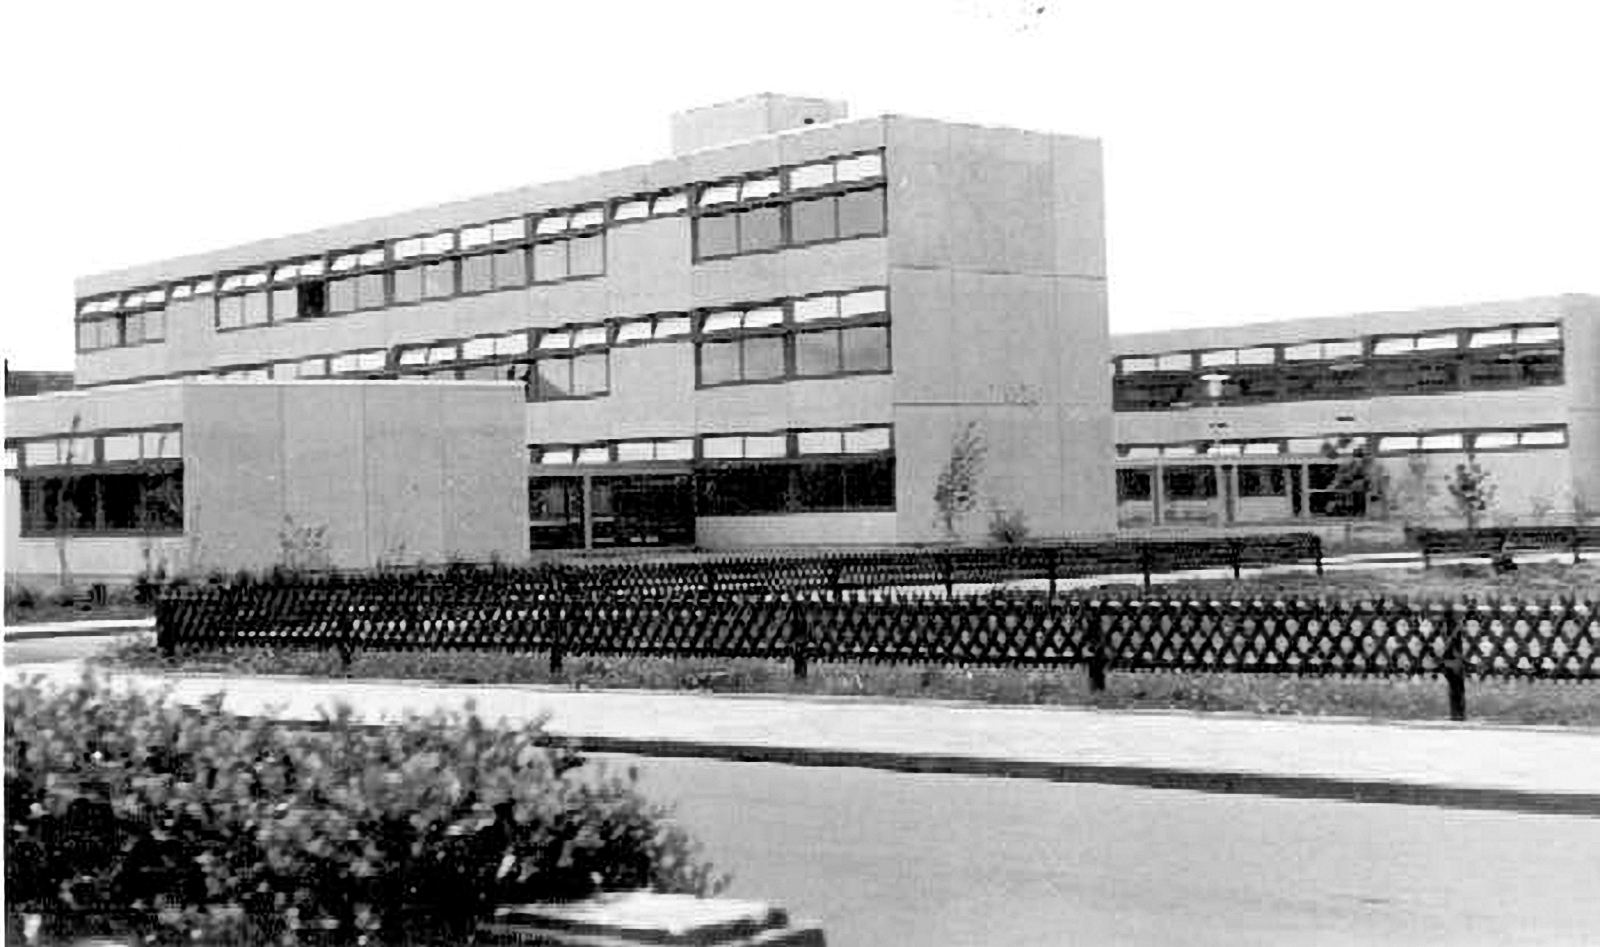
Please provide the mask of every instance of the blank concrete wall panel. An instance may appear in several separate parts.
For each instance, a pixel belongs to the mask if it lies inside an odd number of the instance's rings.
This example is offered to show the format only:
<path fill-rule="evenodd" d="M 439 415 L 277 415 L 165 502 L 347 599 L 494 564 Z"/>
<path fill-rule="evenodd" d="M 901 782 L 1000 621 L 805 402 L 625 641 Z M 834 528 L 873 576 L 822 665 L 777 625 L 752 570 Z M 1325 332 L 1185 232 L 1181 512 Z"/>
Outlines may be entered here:
<path fill-rule="evenodd" d="M 448 385 L 368 385 L 362 386 L 365 414 L 365 453 L 367 547 L 376 561 L 440 560 L 445 552 L 443 516 L 445 429 L 453 420 L 445 416 L 444 398 Z"/>
<path fill-rule="evenodd" d="M 769 167 L 775 167 L 782 162 L 777 138 L 766 135 L 760 139 L 697 152 L 682 157 L 680 162 L 690 180 L 705 181 L 733 175 L 739 175 Z"/>
<path fill-rule="evenodd" d="M 79 430 L 88 431 L 111 428 L 149 426 L 179 422 L 183 416 L 184 395 L 182 386 L 174 381 L 121 389 L 81 391 L 5 399 L 5 437 L 12 438 L 64 434 L 71 431 L 74 416 L 80 419 Z"/>
<path fill-rule="evenodd" d="M 696 544 L 704 548 L 716 549 L 755 548 L 795 544 L 829 547 L 860 545 L 886 545 L 896 542 L 896 519 L 893 513 L 858 513 L 817 513 L 776 516 L 704 517 L 696 519 Z"/>
<path fill-rule="evenodd" d="M 739 256 L 728 259 L 706 261 L 694 267 L 691 282 L 692 298 L 696 306 L 714 306 L 766 300 L 782 294 L 780 287 L 784 286 L 785 264 L 782 253 L 763 253 Z"/>
<path fill-rule="evenodd" d="M 1111 365 L 1107 355 L 1110 343 L 1105 282 L 1071 277 L 1057 277 L 1053 281 L 1058 318 L 1055 323 L 1051 348 L 1060 356 L 1055 367 L 1059 401 L 1064 404 L 1090 405 L 1103 410 L 1110 404 L 1112 387 Z"/>
<path fill-rule="evenodd" d="M 785 426 L 796 428 L 814 428 L 892 422 L 894 389 L 893 377 L 886 375 L 864 375 L 827 379 L 797 381 L 783 386 L 788 402 L 785 414 Z"/>
<path fill-rule="evenodd" d="M 785 134 L 778 137 L 781 162 L 786 165 L 793 165 L 844 154 L 882 148 L 886 139 L 885 127 L 886 119 L 875 117 L 815 127 L 804 134 Z"/>
<path fill-rule="evenodd" d="M 885 238 L 861 238 L 792 249 L 778 255 L 783 264 L 783 293 L 792 297 L 823 291 L 852 289 L 864 286 L 883 286 L 887 284 L 887 264 L 888 242 Z"/>
<path fill-rule="evenodd" d="M 607 235 L 607 281 L 609 296 L 609 312 L 619 316 L 664 311 L 684 311 L 692 306 L 691 275 L 690 221 L 687 215 L 628 223 L 612 228 Z"/>
<path fill-rule="evenodd" d="M 1103 533 L 1115 529 L 1115 459 L 1112 438 L 1114 422 L 1110 414 L 1098 406 L 1063 405 L 1058 410 L 1062 463 L 1059 481 L 1065 533 Z"/>
<path fill-rule="evenodd" d="M 168 576 L 187 572 L 187 545 L 183 537 L 103 537 L 81 536 L 70 539 L 67 546 L 68 562 L 74 583 L 80 587 L 95 583 L 119 584 L 128 583 L 145 569 L 147 562 L 153 568 L 163 568 Z M 19 539 L 7 547 L 6 577 L 42 589 L 57 586 L 60 580 L 56 540 L 48 539 Z"/>
<path fill-rule="evenodd" d="M 536 297 L 543 297 L 538 308 L 542 311 L 542 315 L 526 323 L 540 328 L 574 322 L 598 321 L 610 316 L 608 290 L 609 276 L 536 286 L 531 292 Z"/>
<path fill-rule="evenodd" d="M 22 561 L 19 557 L 22 549 L 21 530 L 21 485 L 16 477 L 6 476 L 4 480 L 4 518 L 5 528 L 4 551 L 7 575 L 10 576 L 22 567 Z"/>
<path fill-rule="evenodd" d="M 1053 161 L 1055 252 L 1054 271 L 1061 275 L 1104 277 L 1106 272 L 1105 209 L 1102 145 L 1094 140 L 1055 136 L 1051 141 Z"/>
<path fill-rule="evenodd" d="M 1055 288 L 1051 277 L 982 273 L 957 270 L 951 274 L 952 306 L 955 334 L 947 343 L 952 348 L 956 400 L 972 403 L 1001 402 L 1019 386 L 1030 386 L 1030 396 L 1052 402 L 1058 395 L 1054 387 L 1061 353 L 1052 342 L 1059 334 L 1060 321 L 1056 309 Z"/>
<path fill-rule="evenodd" d="M 702 389 L 695 393 L 695 412 L 697 428 L 703 433 L 720 432 L 754 432 L 779 430 L 789 427 L 789 397 L 782 384 L 756 384 Z"/>
<path fill-rule="evenodd" d="M 368 549 L 366 453 L 367 439 L 361 383 L 336 383 L 275 385 L 283 404 L 283 443 L 285 482 L 284 511 L 298 530 L 324 527 L 328 553 L 336 568 L 358 568 L 368 563 L 374 552 Z"/>
<path fill-rule="evenodd" d="M 443 524 L 445 552 L 482 560 L 494 553 L 511 561 L 525 557 L 527 550 L 528 503 L 526 486 L 528 470 L 526 449 L 515 433 L 521 428 L 523 409 L 519 399 L 495 386 L 473 387 L 447 397 L 451 422 L 445 429 L 444 462 L 445 483 Z"/>
<path fill-rule="evenodd" d="M 1572 296 L 1565 299 L 1567 315 L 1564 321 L 1566 356 L 1566 377 L 1570 400 L 1568 412 L 1569 440 L 1572 457 L 1572 478 L 1571 491 L 1596 511 L 1600 511 L 1600 296 Z"/>
<path fill-rule="evenodd" d="M 692 431 L 695 417 L 695 346 L 687 340 L 617 348 L 611 354 L 611 396 L 601 400 L 613 432 L 610 437 L 649 436 L 661 431 Z"/>
<path fill-rule="evenodd" d="M 959 159 L 983 163 L 987 155 L 989 166 L 999 174 L 986 177 L 989 190 L 981 196 L 1002 228 L 1003 237 L 998 258 L 992 258 L 992 268 L 1009 272 L 1054 273 L 1056 260 L 1053 152 L 1051 136 L 1015 130 L 959 127 L 952 137 L 953 151 Z M 972 152 L 964 155 L 960 144 L 966 139 Z"/>
<path fill-rule="evenodd" d="M 890 276 L 890 295 L 892 311 L 891 350 L 897 399 L 902 402 L 952 401 L 955 397 L 957 348 L 965 343 L 964 332 L 958 333 L 957 325 L 968 326 L 963 316 L 959 323 L 951 288 L 953 277 L 949 269 L 895 267 Z"/>
<path fill-rule="evenodd" d="M 948 204 L 950 191 L 955 182 L 948 159 L 950 127 L 931 121 L 895 117 L 888 121 L 887 134 L 888 214 L 890 241 L 890 261 L 893 266 L 936 267 L 949 266 L 952 221 Z"/>
<path fill-rule="evenodd" d="M 156 375 L 166 372 L 169 359 L 165 344 L 146 344 L 135 346 L 99 350 L 78 355 L 75 364 L 75 382 L 80 385 L 91 385 L 114 379 Z"/>
<path fill-rule="evenodd" d="M 972 414 L 986 448 L 984 470 L 980 485 L 980 509 L 976 515 L 986 523 L 993 510 L 1022 514 L 1030 529 L 1049 535 L 1059 535 L 1064 529 L 1061 506 L 1061 480 L 1050 473 L 1062 469 L 1061 440 L 1055 430 L 1057 414 L 1053 407 L 994 406 Z"/>
<path fill-rule="evenodd" d="M 195 568 L 262 569 L 279 561 L 286 492 L 285 428 L 279 386 L 214 383 L 183 385 L 185 530 L 194 538 Z"/>

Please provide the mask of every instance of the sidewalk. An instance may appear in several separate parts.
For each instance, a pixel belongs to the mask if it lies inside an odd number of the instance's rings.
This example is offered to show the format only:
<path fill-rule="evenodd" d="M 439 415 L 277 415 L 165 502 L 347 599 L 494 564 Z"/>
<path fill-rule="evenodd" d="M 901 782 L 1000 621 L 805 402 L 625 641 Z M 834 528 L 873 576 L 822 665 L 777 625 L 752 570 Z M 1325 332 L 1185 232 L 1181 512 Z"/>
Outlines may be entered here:
<path fill-rule="evenodd" d="M 550 731 L 593 751 L 1012 777 L 1281 796 L 1600 816 L 1600 730 L 1457 724 L 1392 724 L 1350 720 L 1172 712 L 1127 712 L 1048 707 L 1004 707 L 947 702 L 751 695 L 719 696 L 647 691 L 586 691 L 523 685 L 448 686 L 401 682 L 117 673 L 118 680 L 142 688 L 172 685 L 174 699 L 188 703 L 222 689 L 230 713 L 315 722 L 318 709 L 340 699 L 351 704 L 359 721 L 375 724 L 409 711 L 458 709 L 471 699 L 487 720 L 527 721 L 548 712 Z M 7 666 L 7 680 L 33 672 L 67 683 L 81 675 L 80 663 Z"/>
<path fill-rule="evenodd" d="M 34 623 L 5 627 L 4 641 L 17 641 L 47 638 L 96 636 L 153 631 L 155 622 L 153 617 L 139 618 L 111 619 Z"/>

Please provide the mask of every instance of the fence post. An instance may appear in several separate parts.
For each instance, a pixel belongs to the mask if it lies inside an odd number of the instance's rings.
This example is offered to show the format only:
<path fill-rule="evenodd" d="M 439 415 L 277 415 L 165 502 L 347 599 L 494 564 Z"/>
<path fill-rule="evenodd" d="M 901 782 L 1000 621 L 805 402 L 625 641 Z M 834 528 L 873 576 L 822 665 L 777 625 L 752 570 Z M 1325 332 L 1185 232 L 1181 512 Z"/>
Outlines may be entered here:
<path fill-rule="evenodd" d="M 953 552 L 947 550 L 941 558 L 941 570 L 947 599 L 953 598 L 953 585 L 954 571 Z"/>
<path fill-rule="evenodd" d="M 567 631 L 573 601 L 574 585 L 572 577 L 563 569 L 557 576 L 558 598 L 551 630 L 549 670 L 552 675 L 557 675 L 562 672 Z"/>
<path fill-rule="evenodd" d="M 832 595 L 837 596 L 840 592 L 842 581 L 842 577 L 843 565 L 842 561 L 835 560 L 832 565 L 829 581 L 829 590 Z"/>
<path fill-rule="evenodd" d="M 790 616 L 790 645 L 794 677 L 799 680 L 807 679 L 810 637 L 808 623 L 803 599 L 792 602 Z"/>
<path fill-rule="evenodd" d="M 1466 717 L 1465 692 L 1465 661 L 1463 636 L 1465 623 L 1454 606 L 1449 606 L 1446 611 L 1447 631 L 1447 651 L 1441 668 L 1447 684 L 1450 717 L 1454 721 L 1464 721 Z"/>
<path fill-rule="evenodd" d="M 1089 651 L 1086 664 L 1090 691 L 1094 693 L 1103 693 L 1106 688 L 1106 656 L 1104 626 L 1104 617 L 1106 613 L 1105 603 L 1092 603 L 1089 613 L 1090 620 L 1088 641 Z"/>
<path fill-rule="evenodd" d="M 1228 542 L 1231 566 L 1234 580 L 1239 581 L 1241 577 L 1242 553 L 1242 540 L 1237 537 L 1229 537 Z"/>
<path fill-rule="evenodd" d="M 175 657 L 177 630 L 174 620 L 176 610 L 175 601 L 176 596 L 170 593 L 160 592 L 156 602 L 156 633 L 158 646 L 163 656 L 169 659 Z"/>
<path fill-rule="evenodd" d="M 1151 554 L 1148 542 L 1140 544 L 1140 563 L 1143 576 L 1143 588 L 1145 592 L 1149 592 L 1151 585 Z"/>
<path fill-rule="evenodd" d="M 1575 525 L 1570 527 L 1571 539 L 1571 548 L 1574 566 L 1581 563 L 1580 549 L 1581 529 Z"/>
<path fill-rule="evenodd" d="M 341 589 L 339 597 L 342 601 L 339 624 L 339 636 L 336 646 L 338 650 L 341 664 L 341 669 L 345 676 L 349 676 L 353 658 L 355 633 L 354 626 L 355 620 L 351 612 L 353 607 L 352 597 L 346 589 Z"/>
<path fill-rule="evenodd" d="M 1060 547 L 1050 547 L 1049 552 L 1048 565 L 1049 595 L 1052 599 L 1056 596 L 1060 561 Z"/>
<path fill-rule="evenodd" d="M 1324 554 L 1323 545 L 1320 534 L 1312 534 L 1313 545 L 1316 563 L 1316 574 L 1319 578 L 1324 576 Z"/>
<path fill-rule="evenodd" d="M 708 561 L 704 567 L 704 587 L 707 595 L 711 595 L 715 593 L 716 589 L 716 576 L 713 563 Z"/>

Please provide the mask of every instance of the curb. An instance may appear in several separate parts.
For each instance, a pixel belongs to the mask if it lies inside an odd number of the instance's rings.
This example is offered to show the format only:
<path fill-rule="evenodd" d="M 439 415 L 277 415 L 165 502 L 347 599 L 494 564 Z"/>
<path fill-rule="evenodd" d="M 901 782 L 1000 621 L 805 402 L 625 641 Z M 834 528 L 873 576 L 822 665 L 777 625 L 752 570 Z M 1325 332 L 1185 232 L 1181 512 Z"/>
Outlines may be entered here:
<path fill-rule="evenodd" d="M 1600 795 L 1544 792 L 1240 772 L 1187 770 L 1162 767 L 1070 763 L 848 750 L 831 750 L 603 737 L 564 736 L 565 740 L 586 753 L 613 753 L 663 758 L 694 758 L 813 767 L 847 767 L 906 773 L 995 777 L 1235 795 L 1252 795 L 1293 799 L 1418 806 L 1453 809 L 1600 818 Z"/>
<path fill-rule="evenodd" d="M 1550 792 L 1240 772 L 1192 770 L 1154 766 L 1069 763 L 951 755 L 812 748 L 580 735 L 550 732 L 551 741 L 587 753 L 608 753 L 654 758 L 703 759 L 742 763 L 760 763 L 817 768 L 852 768 L 911 774 L 972 776 L 1200 792 L 1209 794 L 1265 796 L 1286 799 L 1417 806 L 1463 810 L 1600 818 L 1600 795 Z M 281 719 L 288 726 L 315 731 L 327 730 L 329 723 L 321 720 Z M 353 726 L 366 731 L 382 731 L 387 724 L 360 721 Z M 229 715 L 243 723 L 253 719 L 250 714 Z"/>

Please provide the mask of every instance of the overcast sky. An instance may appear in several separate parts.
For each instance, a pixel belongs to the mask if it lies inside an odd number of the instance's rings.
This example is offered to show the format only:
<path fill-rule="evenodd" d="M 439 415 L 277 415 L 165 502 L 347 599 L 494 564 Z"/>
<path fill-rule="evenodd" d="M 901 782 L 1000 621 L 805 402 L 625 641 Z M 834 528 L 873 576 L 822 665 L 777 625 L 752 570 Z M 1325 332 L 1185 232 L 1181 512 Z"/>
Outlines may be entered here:
<path fill-rule="evenodd" d="M 3 349 L 17 368 L 71 367 L 74 276 L 663 157 L 671 112 L 766 90 L 847 100 L 856 117 L 888 112 L 1095 136 L 1106 145 L 1111 328 L 1120 332 L 1600 290 L 1600 86 L 1595 59 L 1600 4 L 1572 3 L 1172 3 L 981 0 L 744 2 L 321 3 L 14 3 L 6 15 L 0 73 L 5 92 L 4 263 L 9 289 Z"/>

